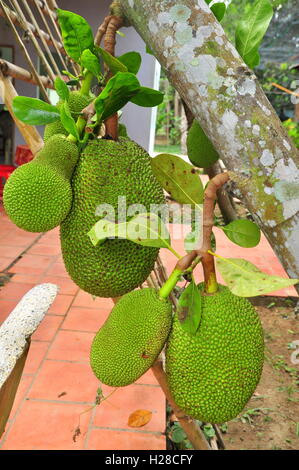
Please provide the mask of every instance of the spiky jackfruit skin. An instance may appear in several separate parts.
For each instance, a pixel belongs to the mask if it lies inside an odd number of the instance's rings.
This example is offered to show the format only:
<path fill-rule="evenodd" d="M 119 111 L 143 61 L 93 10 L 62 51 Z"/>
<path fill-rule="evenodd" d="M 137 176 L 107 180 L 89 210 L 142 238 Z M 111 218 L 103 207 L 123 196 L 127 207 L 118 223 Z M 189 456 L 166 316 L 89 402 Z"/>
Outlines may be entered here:
<path fill-rule="evenodd" d="M 233 295 L 227 287 L 221 286 L 215 295 L 202 296 L 202 316 L 200 325 L 196 335 L 191 335 L 183 329 L 176 315 L 174 319 L 166 350 L 166 372 L 170 389 L 175 402 L 187 415 L 205 422 L 216 423 L 222 423 L 232 419 L 240 413 L 252 395 L 260 379 L 263 365 L 264 351 L 263 330 L 258 316 L 254 308 L 247 299 Z M 199 289 L 203 291 L 203 285 L 199 284 Z"/>
<path fill-rule="evenodd" d="M 79 155 L 77 147 L 74 143 L 70 142 L 63 135 L 56 135 L 50 138 L 43 148 L 32 161 L 17 168 L 12 174 L 5 184 L 3 197 L 4 207 L 6 212 L 10 218 L 18 227 L 30 232 L 42 232 L 50 230 L 59 225 L 66 216 L 70 210 L 72 202 L 72 191 L 70 183 L 71 176 Z"/>
<path fill-rule="evenodd" d="M 172 317 L 172 306 L 168 300 L 159 298 L 157 291 L 152 288 L 146 288 L 133 291 L 122 297 L 114 307 L 105 323 L 96 335 L 91 346 L 90 361 L 94 374 L 102 383 L 114 387 L 126 386 L 134 382 L 150 368 L 163 348 L 171 327 Z"/>
<path fill-rule="evenodd" d="M 103 139 L 91 141 L 81 155 L 72 179 L 72 185 L 74 197 L 71 211 L 61 225 L 61 244 L 63 257 L 66 268 L 73 281 L 83 290 L 93 295 L 101 297 L 118 297 L 132 290 L 142 284 L 152 270 L 159 251 L 157 248 L 145 247 L 123 239 L 108 239 L 102 244 L 93 246 L 87 235 L 93 226 L 100 218 L 100 214 L 96 215 L 98 205 L 103 204 L 110 204 L 115 210 L 117 220 L 118 212 L 118 196 L 126 196 L 125 208 L 132 204 L 143 204 L 146 211 L 150 211 L 150 204 L 165 204 L 163 190 L 151 171 L 150 157 L 144 149 L 134 142 L 124 138 L 120 138 L 119 142 Z"/>
<path fill-rule="evenodd" d="M 194 119 L 192 124 L 188 132 L 186 140 L 188 157 L 191 163 L 196 166 L 202 168 L 207 168 L 214 164 L 219 158 L 219 155 L 211 142 L 204 132 L 199 123 Z"/>
<path fill-rule="evenodd" d="M 69 108 L 71 112 L 72 117 L 76 120 L 83 109 L 88 105 L 91 100 L 89 96 L 81 95 L 78 91 L 70 92 L 68 104 L 69 104 Z M 61 121 L 56 121 L 45 126 L 44 134 L 43 138 L 45 142 L 54 135 L 59 134 L 68 135 L 69 133 L 65 129 Z M 60 108 L 60 102 L 58 102 L 57 107 Z"/>

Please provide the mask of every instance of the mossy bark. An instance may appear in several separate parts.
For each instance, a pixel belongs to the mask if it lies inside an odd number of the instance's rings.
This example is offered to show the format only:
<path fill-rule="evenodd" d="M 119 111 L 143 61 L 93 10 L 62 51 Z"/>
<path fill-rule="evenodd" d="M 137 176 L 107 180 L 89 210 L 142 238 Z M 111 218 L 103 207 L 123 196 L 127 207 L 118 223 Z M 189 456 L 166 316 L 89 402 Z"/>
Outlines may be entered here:
<path fill-rule="evenodd" d="M 246 66 L 234 47 L 228 40 L 221 26 L 215 18 L 204 0 L 147 0 L 120 0 L 124 14 L 154 53 L 172 83 L 197 119 L 217 150 L 238 186 L 241 198 L 263 231 L 290 276 L 299 278 L 299 154 L 271 105 L 252 71 Z"/>

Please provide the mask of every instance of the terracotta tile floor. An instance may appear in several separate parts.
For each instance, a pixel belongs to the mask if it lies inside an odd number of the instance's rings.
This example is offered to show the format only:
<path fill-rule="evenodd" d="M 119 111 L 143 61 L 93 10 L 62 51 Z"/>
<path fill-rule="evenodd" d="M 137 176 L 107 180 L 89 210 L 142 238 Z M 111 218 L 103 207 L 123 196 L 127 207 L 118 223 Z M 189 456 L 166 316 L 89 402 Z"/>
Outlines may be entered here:
<path fill-rule="evenodd" d="M 12 275 L 10 282 L 0 289 L 0 323 L 4 320 L 25 293 L 36 284 L 50 282 L 57 284 L 61 290 L 42 323 L 32 337 L 31 348 L 6 430 L 0 442 L 0 449 L 83 449 L 156 450 L 165 449 L 165 398 L 150 370 L 134 384 L 117 390 L 99 406 L 92 408 L 99 385 L 89 366 L 89 348 L 94 335 L 104 322 L 113 305 L 111 299 L 96 299 L 79 289 L 68 277 L 61 259 L 58 228 L 42 235 L 27 233 L 15 227 L 9 220 L 0 205 L 0 270 Z M 223 256 L 245 257 L 270 274 L 287 276 L 264 236 L 258 248 L 242 249 L 230 243 L 221 230 L 216 230 L 217 252 Z M 151 421 L 142 428 L 130 429 L 127 423 L 130 413 L 141 408 L 151 410 L 153 414 Z M 161 257 L 169 273 L 177 261 L 170 252 L 161 249 Z M 293 287 L 274 293 L 278 295 L 297 295 Z M 180 253 L 184 253 L 182 240 L 173 240 L 173 246 Z M 201 282 L 202 276 L 199 268 L 196 273 L 196 280 Z M 112 391 L 110 387 L 103 386 L 104 396 Z M 80 434 L 75 435 L 75 430 L 80 425 Z"/>

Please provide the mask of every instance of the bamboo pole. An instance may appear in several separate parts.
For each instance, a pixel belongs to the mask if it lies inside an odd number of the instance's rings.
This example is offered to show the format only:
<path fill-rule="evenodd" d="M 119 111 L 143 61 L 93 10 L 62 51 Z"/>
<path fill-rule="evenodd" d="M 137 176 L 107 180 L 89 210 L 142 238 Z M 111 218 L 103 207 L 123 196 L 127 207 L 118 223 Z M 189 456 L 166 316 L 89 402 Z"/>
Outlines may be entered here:
<path fill-rule="evenodd" d="M 8 76 L 17 79 L 22 80 L 35 85 L 38 85 L 34 77 L 31 72 L 27 70 L 9 62 L 2 59 L 0 59 L 0 68 L 4 77 Z M 54 89 L 54 85 L 52 81 L 48 77 L 39 75 L 39 77 L 43 84 L 47 88 Z"/>
<path fill-rule="evenodd" d="M 57 75 L 61 77 L 61 74 L 56 62 L 48 45 L 44 38 L 41 34 L 40 39 L 51 61 L 53 69 L 55 70 Z M 31 21 L 36 28 L 40 28 L 39 27 L 35 18 L 26 0 L 22 0 L 23 5 L 27 12 Z M 49 75 L 53 81 L 55 80 L 55 76 L 50 66 L 50 69 L 52 73 L 52 75 L 49 74 Z"/>
<path fill-rule="evenodd" d="M 28 22 L 26 18 L 17 1 L 15 0 L 10 0 L 11 3 L 14 7 L 19 16 L 20 20 L 22 24 L 22 28 L 26 31 L 28 31 L 28 34 L 39 57 L 44 65 L 48 75 L 53 81 L 55 80 L 55 76 L 52 69 L 49 64 L 46 58 L 44 53 L 40 47 L 40 46 L 36 38 L 33 33 L 28 26 Z"/>
<path fill-rule="evenodd" d="M 68 68 L 65 61 L 60 48 L 57 41 L 54 37 L 50 28 L 43 13 L 43 11 L 40 6 L 40 2 L 37 0 L 33 0 L 37 8 L 48 33 L 48 34 L 55 49 L 64 68 L 67 70 Z M 48 11 L 46 7 L 47 3 L 44 3 L 44 8 L 46 12 Z"/>
<path fill-rule="evenodd" d="M 29 37 L 31 40 L 39 57 L 44 65 L 49 76 L 53 81 L 55 80 L 55 76 L 52 69 L 49 64 L 46 57 L 39 44 L 36 38 L 32 32 L 28 27 L 28 22 L 17 1 L 15 0 L 10 0 L 15 9 L 18 14 L 22 24 L 23 29 L 28 32 Z"/>
<path fill-rule="evenodd" d="M 10 24 L 11 26 L 16 39 L 29 65 L 33 75 L 37 82 L 43 94 L 46 101 L 49 102 L 49 98 L 47 94 L 46 90 L 43 84 L 40 80 L 38 75 L 35 69 L 35 67 L 23 42 L 19 35 L 17 30 L 10 16 L 7 8 L 4 4 L 2 0 L 0 0 L 0 6 L 2 7 L 2 11 L 4 12 L 5 17 Z"/>
<path fill-rule="evenodd" d="M 0 14 L 0 16 L 5 17 L 3 18 L 7 19 L 6 15 L 9 15 L 10 21 L 8 22 L 11 22 L 16 25 L 21 26 L 20 23 L 18 16 L 16 13 L 6 6 L 5 8 L 6 10 L 6 14 L 5 13 L 4 8 L 1 1 Z M 52 42 L 51 38 L 47 33 L 40 29 L 38 30 L 30 23 L 28 23 L 28 26 L 35 36 L 40 37 L 40 35 L 43 35 L 46 41 L 49 45 L 53 45 Z M 57 45 L 61 51 L 65 53 L 63 46 L 61 43 L 57 41 Z"/>
<path fill-rule="evenodd" d="M 26 0 L 33 4 L 38 5 L 39 9 L 40 9 L 47 15 L 52 15 L 55 21 L 57 17 L 55 10 L 51 11 L 51 9 L 47 9 L 46 6 L 47 3 L 50 3 L 46 1 L 36 0 Z M 55 8 L 56 10 L 57 6 L 57 4 Z"/>
<path fill-rule="evenodd" d="M 12 103 L 15 96 L 17 96 L 17 93 L 14 87 L 9 78 L 4 76 L 0 69 L 0 82 L 2 85 L 2 96 L 3 100 L 9 111 L 14 121 L 22 135 L 27 144 L 34 155 L 42 148 L 44 144 L 43 140 L 35 127 L 24 123 L 17 118 L 14 114 L 12 108 Z"/>

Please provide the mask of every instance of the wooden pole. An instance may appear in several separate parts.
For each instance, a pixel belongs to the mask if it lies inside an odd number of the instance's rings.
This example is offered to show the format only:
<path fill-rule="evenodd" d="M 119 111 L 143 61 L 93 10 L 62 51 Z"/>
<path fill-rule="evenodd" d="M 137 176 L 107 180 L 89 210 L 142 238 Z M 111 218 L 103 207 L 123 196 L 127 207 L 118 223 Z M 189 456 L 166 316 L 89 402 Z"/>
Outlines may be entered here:
<path fill-rule="evenodd" d="M 25 46 L 22 40 L 19 35 L 17 30 L 9 14 L 9 12 L 7 8 L 4 4 L 2 0 L 0 0 L 0 5 L 7 21 L 9 22 L 11 26 L 16 39 L 29 65 L 33 75 L 37 82 L 46 101 L 49 103 L 49 98 L 47 94 L 46 90 L 43 84 L 40 80 L 38 75 L 35 69 L 35 67 Z"/>
<path fill-rule="evenodd" d="M 28 34 L 38 55 L 42 62 L 45 68 L 47 73 L 49 76 L 53 81 L 55 80 L 55 76 L 52 69 L 49 64 L 46 58 L 44 53 L 41 48 L 36 38 L 33 33 L 28 26 L 28 22 L 19 5 L 17 1 L 15 0 L 10 0 L 16 11 L 17 12 L 22 23 L 22 26 L 25 31 L 28 31 Z M 26 3 L 25 6 L 27 7 Z"/>
<path fill-rule="evenodd" d="M 28 23 L 28 26 L 35 36 L 40 37 L 40 35 L 43 35 L 46 41 L 49 45 L 53 45 L 50 37 L 47 33 L 40 29 L 38 30 L 30 23 Z M 19 19 L 17 14 L 6 6 L 5 8 L 7 13 L 9 16 L 11 21 L 15 24 L 21 26 L 20 23 Z M 0 16 L 6 18 L 6 16 L 3 5 L 1 5 L 0 8 Z M 61 43 L 57 41 L 57 44 L 60 50 L 65 53 L 63 46 Z"/>
<path fill-rule="evenodd" d="M 60 71 L 55 60 L 49 47 L 43 35 L 41 35 L 40 38 L 45 50 L 48 55 L 49 59 L 51 60 L 52 66 L 58 76 L 61 76 Z M 24 7 L 26 10 L 28 14 L 30 19 L 35 27 L 39 29 L 39 27 L 35 18 L 27 2 L 28 1 L 22 0 Z M 49 67 L 51 71 L 51 74 L 49 74 L 53 81 L 55 80 L 55 76 L 50 66 Z"/>
<path fill-rule="evenodd" d="M 14 114 L 12 108 L 12 102 L 14 97 L 18 95 L 11 81 L 8 77 L 3 76 L 2 72 L 0 70 L 0 84 L 2 84 L 2 96 L 3 100 L 23 137 L 33 154 L 34 156 L 42 148 L 44 144 L 43 140 L 38 132 L 35 127 L 24 123 L 19 120 Z"/>
<path fill-rule="evenodd" d="M 38 0 L 34 0 L 36 6 L 39 12 L 47 31 L 53 45 L 55 49 L 64 68 L 67 70 L 68 68 L 65 61 L 61 51 L 61 49 L 58 42 L 54 37 L 50 28 L 47 22 L 42 9 L 41 8 L 39 4 L 40 3 Z M 51 19 L 54 23 L 56 25 L 55 21 L 52 17 L 49 10 L 47 10 L 47 4 L 45 1 L 44 6 L 45 12 L 49 11 L 49 13 L 48 13 L 51 17 Z M 63 48 L 64 54 L 65 52 Z"/>
<path fill-rule="evenodd" d="M 0 68 L 4 76 L 8 76 L 17 79 L 22 80 L 35 85 L 39 85 L 38 84 L 31 72 L 23 68 L 4 60 L 0 59 Z M 46 88 L 54 89 L 54 85 L 52 80 L 45 76 L 38 75 L 40 80 Z"/>

